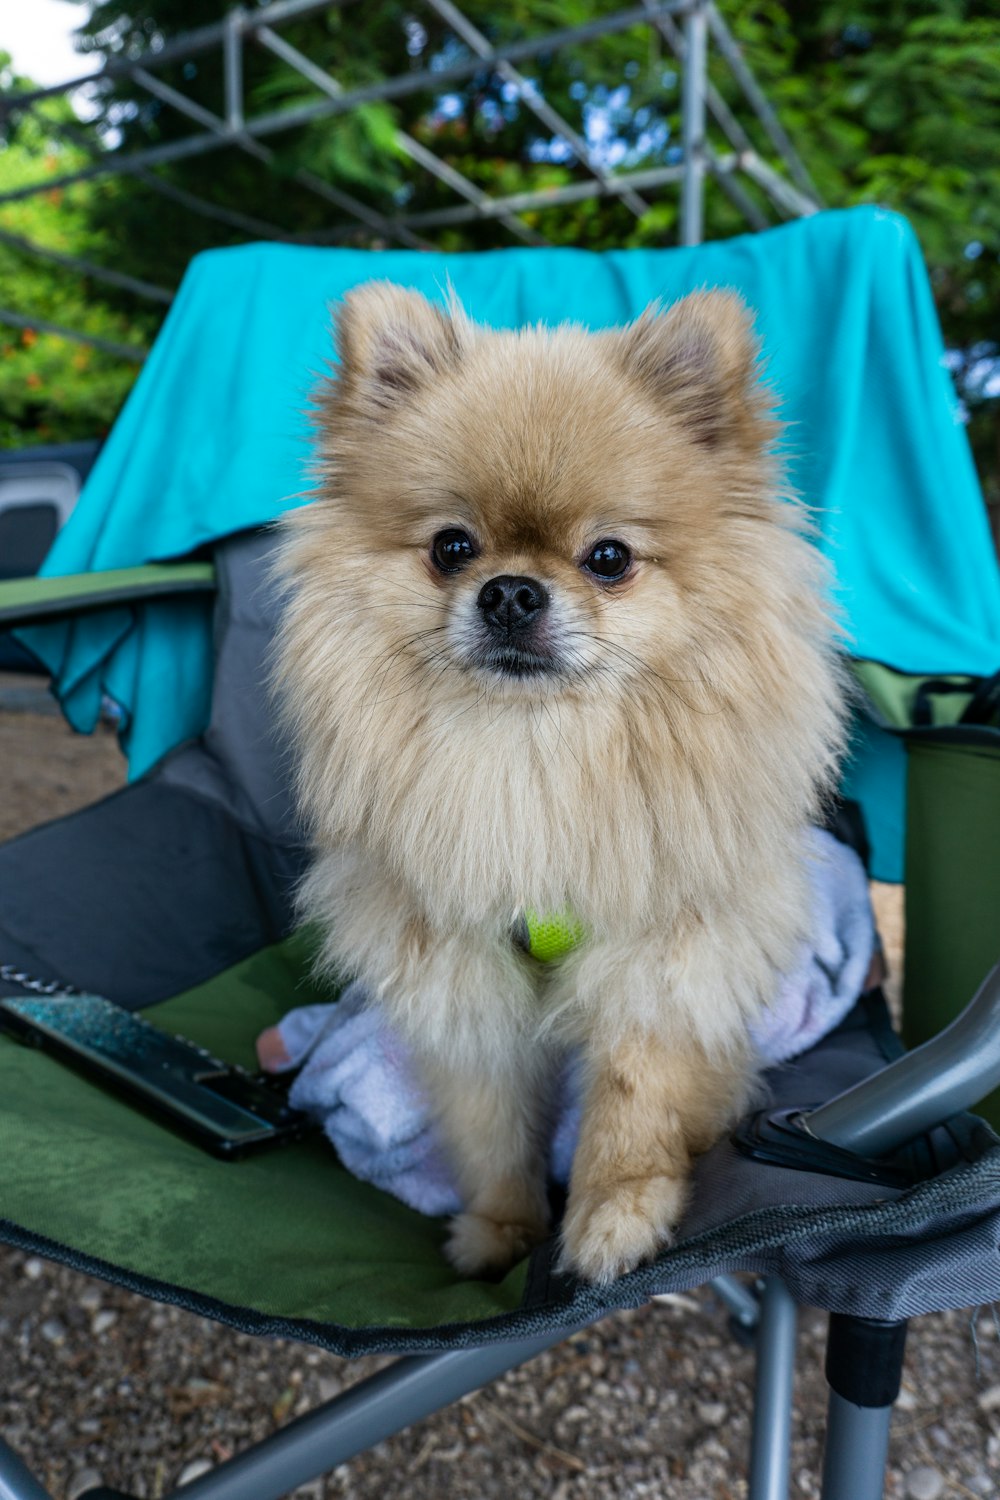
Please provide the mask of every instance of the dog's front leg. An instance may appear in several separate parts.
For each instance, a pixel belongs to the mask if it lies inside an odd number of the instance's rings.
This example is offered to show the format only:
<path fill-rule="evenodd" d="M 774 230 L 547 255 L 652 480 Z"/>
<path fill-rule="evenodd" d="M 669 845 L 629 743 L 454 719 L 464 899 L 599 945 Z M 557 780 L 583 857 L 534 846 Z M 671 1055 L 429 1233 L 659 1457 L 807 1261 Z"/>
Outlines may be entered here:
<path fill-rule="evenodd" d="M 552 1090 L 548 1050 L 535 1040 L 537 1000 L 528 962 L 517 956 L 509 937 L 471 931 L 409 944 L 404 962 L 382 992 L 385 1005 L 399 1020 L 417 1059 L 447 1154 L 456 1173 L 465 1210 L 452 1221 L 446 1254 L 463 1275 L 504 1270 L 545 1237 L 549 1226 L 546 1190 L 546 1089 Z"/>
<path fill-rule="evenodd" d="M 647 951 L 643 968 L 625 960 L 631 983 L 615 995 L 605 988 L 601 1002 L 582 1015 L 587 1076 L 582 1125 L 572 1170 L 569 1200 L 563 1228 L 563 1265 L 588 1280 L 605 1284 L 652 1257 L 670 1241 L 685 1209 L 692 1157 L 706 1150 L 741 1113 L 752 1090 L 755 1078 L 739 1019 L 728 1035 L 707 1040 L 684 1014 L 662 1014 L 671 1002 L 668 974 Z M 587 999 L 588 975 L 580 970 L 580 997 Z M 597 964 L 598 975 L 607 982 L 613 965 Z M 706 993 L 703 1002 L 719 1004 L 721 997 Z"/>
<path fill-rule="evenodd" d="M 546 1046 L 535 1040 L 538 1016 L 537 979 L 530 959 L 517 951 L 503 922 L 466 929 L 433 926 L 400 881 L 360 851 L 350 850 L 317 862 L 302 889 L 302 911 L 319 923 L 325 938 L 322 960 L 330 970 L 358 976 L 413 1052 L 457 1180 L 465 1209 L 452 1223 L 448 1254 L 457 1268 L 467 1274 L 506 1268 L 547 1234 L 545 1099 L 552 1089 L 551 1062 Z"/>
<path fill-rule="evenodd" d="M 439 1058 L 424 1060 L 423 1073 L 428 1080 L 443 1139 L 458 1178 L 465 1209 L 451 1221 L 446 1254 L 457 1270 L 468 1275 L 505 1270 L 544 1238 L 548 1231 L 548 1208 L 545 1181 L 546 1154 L 541 1081 L 536 1059 L 513 1037 L 507 1056 L 484 1054 L 478 1065 L 453 1066 Z"/>
<path fill-rule="evenodd" d="M 551 1063 L 547 1048 L 536 1040 L 537 1004 L 534 981 L 526 961 L 516 955 L 509 938 L 471 932 L 428 945 L 424 963 L 411 968 L 405 1025 L 430 1097 L 445 1149 L 457 1176 L 464 1209 L 451 1223 L 446 1254 L 463 1275 L 504 1270 L 545 1237 L 549 1226 L 545 1183 Z"/>

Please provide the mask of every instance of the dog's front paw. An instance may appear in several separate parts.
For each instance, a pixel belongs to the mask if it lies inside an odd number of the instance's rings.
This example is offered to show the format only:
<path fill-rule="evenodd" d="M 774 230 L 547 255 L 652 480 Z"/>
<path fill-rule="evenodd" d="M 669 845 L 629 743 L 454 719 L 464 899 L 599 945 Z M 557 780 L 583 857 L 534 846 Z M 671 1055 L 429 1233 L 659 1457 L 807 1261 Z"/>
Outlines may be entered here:
<path fill-rule="evenodd" d="M 450 1224 L 445 1253 L 451 1264 L 464 1276 L 504 1271 L 527 1255 L 533 1247 L 545 1239 L 548 1231 L 547 1223 L 539 1219 L 517 1222 L 496 1219 L 482 1213 L 466 1212 L 455 1217 Z"/>
<path fill-rule="evenodd" d="M 572 1271 L 589 1282 L 606 1285 L 650 1258 L 672 1241 L 673 1231 L 682 1216 L 688 1191 L 685 1179 L 671 1176 L 653 1176 L 628 1180 L 571 1194 L 562 1234 L 561 1269 Z"/>

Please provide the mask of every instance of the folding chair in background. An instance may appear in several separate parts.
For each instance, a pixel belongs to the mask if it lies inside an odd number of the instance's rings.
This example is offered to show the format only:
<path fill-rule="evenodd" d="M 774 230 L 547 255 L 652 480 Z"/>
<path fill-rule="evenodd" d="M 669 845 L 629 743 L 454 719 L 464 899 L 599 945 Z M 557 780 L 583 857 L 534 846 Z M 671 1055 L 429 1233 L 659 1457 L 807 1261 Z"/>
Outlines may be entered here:
<path fill-rule="evenodd" d="M 300 1339 L 343 1356 L 393 1352 L 398 1362 L 182 1488 L 184 1500 L 272 1500 L 616 1310 L 713 1280 L 745 1325 L 756 1325 L 758 1373 L 750 1473 L 752 1500 L 786 1495 L 796 1303 L 828 1310 L 830 1406 L 823 1500 L 873 1500 L 879 1495 L 907 1322 L 925 1312 L 1000 1299 L 1000 1138 L 965 1110 L 1000 1080 L 1000 975 L 994 970 L 967 1011 L 934 1042 L 903 1056 L 879 991 L 870 992 L 821 1044 L 771 1074 L 768 1108 L 698 1161 L 692 1205 L 674 1246 L 601 1291 L 558 1272 L 553 1240 L 497 1281 L 461 1279 L 441 1257 L 442 1225 L 349 1175 L 316 1137 L 272 1153 L 223 1164 L 45 1056 L 0 1037 L 0 1239 L 251 1333 Z M 277 606 L 267 575 L 277 497 L 298 487 L 268 467 L 255 443 L 294 448 L 261 369 L 302 380 L 324 336 L 324 297 L 300 306 L 287 290 L 290 248 L 261 246 L 199 259 L 50 565 L 62 575 L 0 587 L 0 626 L 31 625 L 30 646 L 51 665 L 66 712 L 83 726 L 107 689 L 122 705 L 135 780 L 103 802 L 15 839 L 0 852 L 0 994 L 24 993 L 24 975 L 105 995 L 233 1062 L 252 1066 L 254 1037 L 291 1006 L 329 998 L 310 976 L 310 935 L 293 930 L 292 893 L 307 857 L 289 803 L 287 757 L 276 737 L 263 676 Z M 859 450 L 898 466 L 882 519 L 909 568 L 913 538 L 892 507 L 903 488 L 916 508 L 949 499 L 942 543 L 919 576 L 933 580 L 914 619 L 889 591 L 873 606 L 850 591 L 893 575 L 885 555 L 868 556 L 873 517 L 831 507 L 834 559 L 862 654 L 875 657 L 891 627 L 905 633 L 896 664 L 910 672 L 920 651 L 952 652 L 956 668 L 984 672 L 989 611 L 1000 621 L 1000 582 L 973 522 L 956 538 L 957 516 L 975 516 L 967 476 L 934 360 L 939 350 L 916 317 L 901 345 L 923 360 L 907 405 L 878 362 L 880 350 L 900 348 L 900 326 L 879 344 L 880 269 L 917 308 L 911 245 L 897 220 L 868 212 L 832 215 L 719 247 L 604 257 L 565 252 L 562 282 L 594 305 L 602 285 L 629 291 L 615 317 L 635 314 L 652 289 L 678 296 L 691 283 L 740 284 L 756 307 L 780 286 L 763 322 L 772 371 L 815 371 L 808 437 L 816 495 L 865 487 L 852 459 Z M 423 286 L 428 278 L 484 278 L 458 289 L 474 315 L 518 322 L 538 316 L 535 251 L 460 258 L 305 251 L 328 296 L 375 273 Z M 846 791 L 863 802 L 878 873 L 892 862 L 895 749 L 866 726 Z M 865 334 L 853 365 L 834 338 L 821 370 L 795 311 L 806 293 L 816 339 L 844 323 L 842 264 L 872 273 L 854 312 Z M 950 490 L 883 431 L 858 432 L 862 409 L 871 420 L 921 421 L 934 464 L 957 452 Z M 45 1500 L 46 1491 L 9 1447 L 0 1446 L 0 1500 Z M 217 276 L 253 295 L 254 316 L 219 304 Z M 246 425 L 221 436 L 214 430 L 220 388 Z M 268 300 L 268 268 L 278 256 L 285 302 Z M 739 1271 L 765 1278 L 762 1302 L 731 1276 Z M 826 400 L 825 380 L 843 381 L 856 376 L 839 404 Z M 273 332 L 281 322 L 286 363 L 275 367 Z M 850 839 L 858 826 L 843 814 L 833 831 Z M 72 577 L 73 548 L 88 570 Z"/>

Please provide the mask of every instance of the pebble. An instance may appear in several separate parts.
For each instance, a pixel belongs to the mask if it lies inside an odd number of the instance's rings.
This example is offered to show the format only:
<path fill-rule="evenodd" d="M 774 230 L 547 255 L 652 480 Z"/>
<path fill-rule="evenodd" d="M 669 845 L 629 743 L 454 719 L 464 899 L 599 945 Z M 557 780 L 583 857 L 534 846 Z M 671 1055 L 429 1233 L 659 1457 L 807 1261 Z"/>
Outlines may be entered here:
<path fill-rule="evenodd" d="M 944 1478 L 937 1470 L 927 1466 L 921 1466 L 911 1471 L 906 1479 L 905 1493 L 908 1500 L 938 1500 L 944 1490 Z"/>
<path fill-rule="evenodd" d="M 916 1394 L 905 1385 L 903 1385 L 900 1390 L 895 1403 L 896 1407 L 904 1411 L 912 1411 L 916 1409 L 919 1403 Z"/>
<path fill-rule="evenodd" d="M 43 1322 L 40 1329 L 41 1336 L 49 1342 L 56 1344 L 62 1343 L 65 1338 L 67 1330 L 64 1324 L 57 1318 L 51 1318 Z"/>
<path fill-rule="evenodd" d="M 717 1402 L 701 1403 L 696 1407 L 696 1413 L 700 1421 L 709 1426 L 720 1426 L 727 1416 L 727 1408 L 723 1403 Z"/>
<path fill-rule="evenodd" d="M 23 1270 L 26 1277 L 30 1280 L 35 1281 L 39 1279 L 43 1273 L 44 1269 L 44 1262 L 39 1257 L 31 1257 L 24 1262 Z"/>
<path fill-rule="evenodd" d="M 352 1379 L 368 1377 L 378 1360 L 361 1360 L 360 1369 L 333 1363 L 332 1356 L 238 1336 L 160 1305 L 143 1310 L 124 1295 L 44 1261 L 44 1276 L 34 1283 L 25 1272 L 26 1256 L 0 1251 L 0 1290 L 9 1289 L 13 1314 L 8 1344 L 15 1376 L 0 1394 L 0 1425 L 39 1472 L 58 1461 L 60 1500 L 95 1489 L 96 1470 L 111 1482 L 111 1456 L 130 1490 L 149 1499 L 201 1474 L 210 1480 L 226 1456 L 224 1442 L 263 1436 L 270 1392 L 301 1391 L 292 1377 L 303 1370 L 312 1396 L 333 1397 Z M 526 1445 L 514 1430 L 479 1423 L 478 1400 L 429 1420 L 438 1444 L 402 1483 L 409 1500 L 435 1500 L 452 1491 L 485 1500 L 535 1495 L 558 1499 L 701 1500 L 733 1491 L 743 1463 L 752 1366 L 750 1353 L 724 1341 L 719 1350 L 703 1339 L 708 1313 L 687 1329 L 682 1311 L 664 1308 L 598 1325 L 580 1349 L 570 1342 L 505 1380 L 502 1405 L 518 1426 L 587 1464 L 586 1474 Z M 978 1377 L 965 1314 L 921 1320 L 908 1371 L 897 1463 L 887 1482 L 895 1500 L 959 1500 L 959 1480 L 974 1500 L 1000 1500 L 993 1462 L 1000 1459 L 1000 1344 L 983 1344 Z M 796 1500 L 818 1500 L 820 1461 L 816 1443 L 824 1401 L 818 1376 L 799 1393 L 803 1411 L 792 1473 Z M 384 1457 L 346 1466 L 315 1495 L 395 1494 L 404 1447 L 397 1440 Z M 169 1427 L 171 1401 L 202 1390 L 213 1400 Z M 41 1335 L 42 1322 L 58 1317 L 66 1328 L 59 1347 Z M 95 1317 L 117 1309 L 117 1323 L 102 1337 L 90 1337 Z M 823 1353 L 804 1318 L 802 1340 L 814 1361 Z M 39 1410 L 48 1424 L 67 1419 L 62 1437 L 39 1431 Z M 937 1392 L 953 1389 L 961 1405 L 940 1408 Z M 922 1464 L 931 1470 L 929 1483 L 905 1474 Z M 211 1396 L 214 1385 L 229 1389 L 223 1426 L 222 1397 Z M 952 1448 L 939 1447 L 938 1426 L 952 1438 Z M 695 1378 L 686 1384 L 680 1372 L 690 1365 Z M 120 1338 L 127 1332 L 129 1346 L 123 1359 Z M 910 1425 L 925 1412 L 928 1427 Z M 711 1312 L 721 1330 L 725 1314 Z"/>
<path fill-rule="evenodd" d="M 177 1484 L 182 1486 L 210 1472 L 214 1467 L 211 1461 L 205 1458 L 199 1458 L 191 1461 L 185 1466 L 178 1477 Z"/>
<path fill-rule="evenodd" d="M 109 1309 L 97 1311 L 92 1320 L 91 1327 L 94 1335 L 99 1336 L 108 1331 L 117 1321 L 117 1313 Z"/>
<path fill-rule="evenodd" d="M 97 1470 L 90 1468 L 86 1468 L 76 1472 L 70 1479 L 66 1492 L 66 1500 L 77 1500 L 89 1490 L 99 1487 L 103 1482 L 101 1474 Z"/>

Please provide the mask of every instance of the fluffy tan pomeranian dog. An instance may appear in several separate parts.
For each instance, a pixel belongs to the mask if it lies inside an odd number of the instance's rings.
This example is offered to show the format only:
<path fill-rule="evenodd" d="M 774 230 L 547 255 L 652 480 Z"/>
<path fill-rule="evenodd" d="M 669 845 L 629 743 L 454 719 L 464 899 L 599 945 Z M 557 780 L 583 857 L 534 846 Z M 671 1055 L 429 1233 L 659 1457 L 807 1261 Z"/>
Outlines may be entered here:
<path fill-rule="evenodd" d="M 452 1224 L 446 1253 L 463 1274 L 502 1270 L 549 1231 L 544 1159 L 555 1068 L 568 1047 L 583 1049 L 587 1091 L 562 1234 L 562 1264 L 587 1279 L 606 1283 L 667 1244 L 684 1208 L 689 1166 L 748 1106 L 757 1067 L 747 1032 L 808 928 L 802 833 L 828 788 L 841 744 L 841 693 L 819 562 L 781 488 L 749 314 L 735 295 L 700 292 L 620 330 L 592 334 L 573 326 L 492 332 L 389 283 L 369 283 L 347 296 L 338 319 L 339 370 L 319 395 L 317 498 L 287 518 L 283 566 L 290 593 L 276 667 L 299 759 L 298 795 L 316 853 L 300 899 L 324 935 L 323 964 L 362 979 L 416 1054 L 465 1198 Z M 587 935 L 560 963 L 542 965 L 511 937 L 524 912 L 571 914 Z"/>

